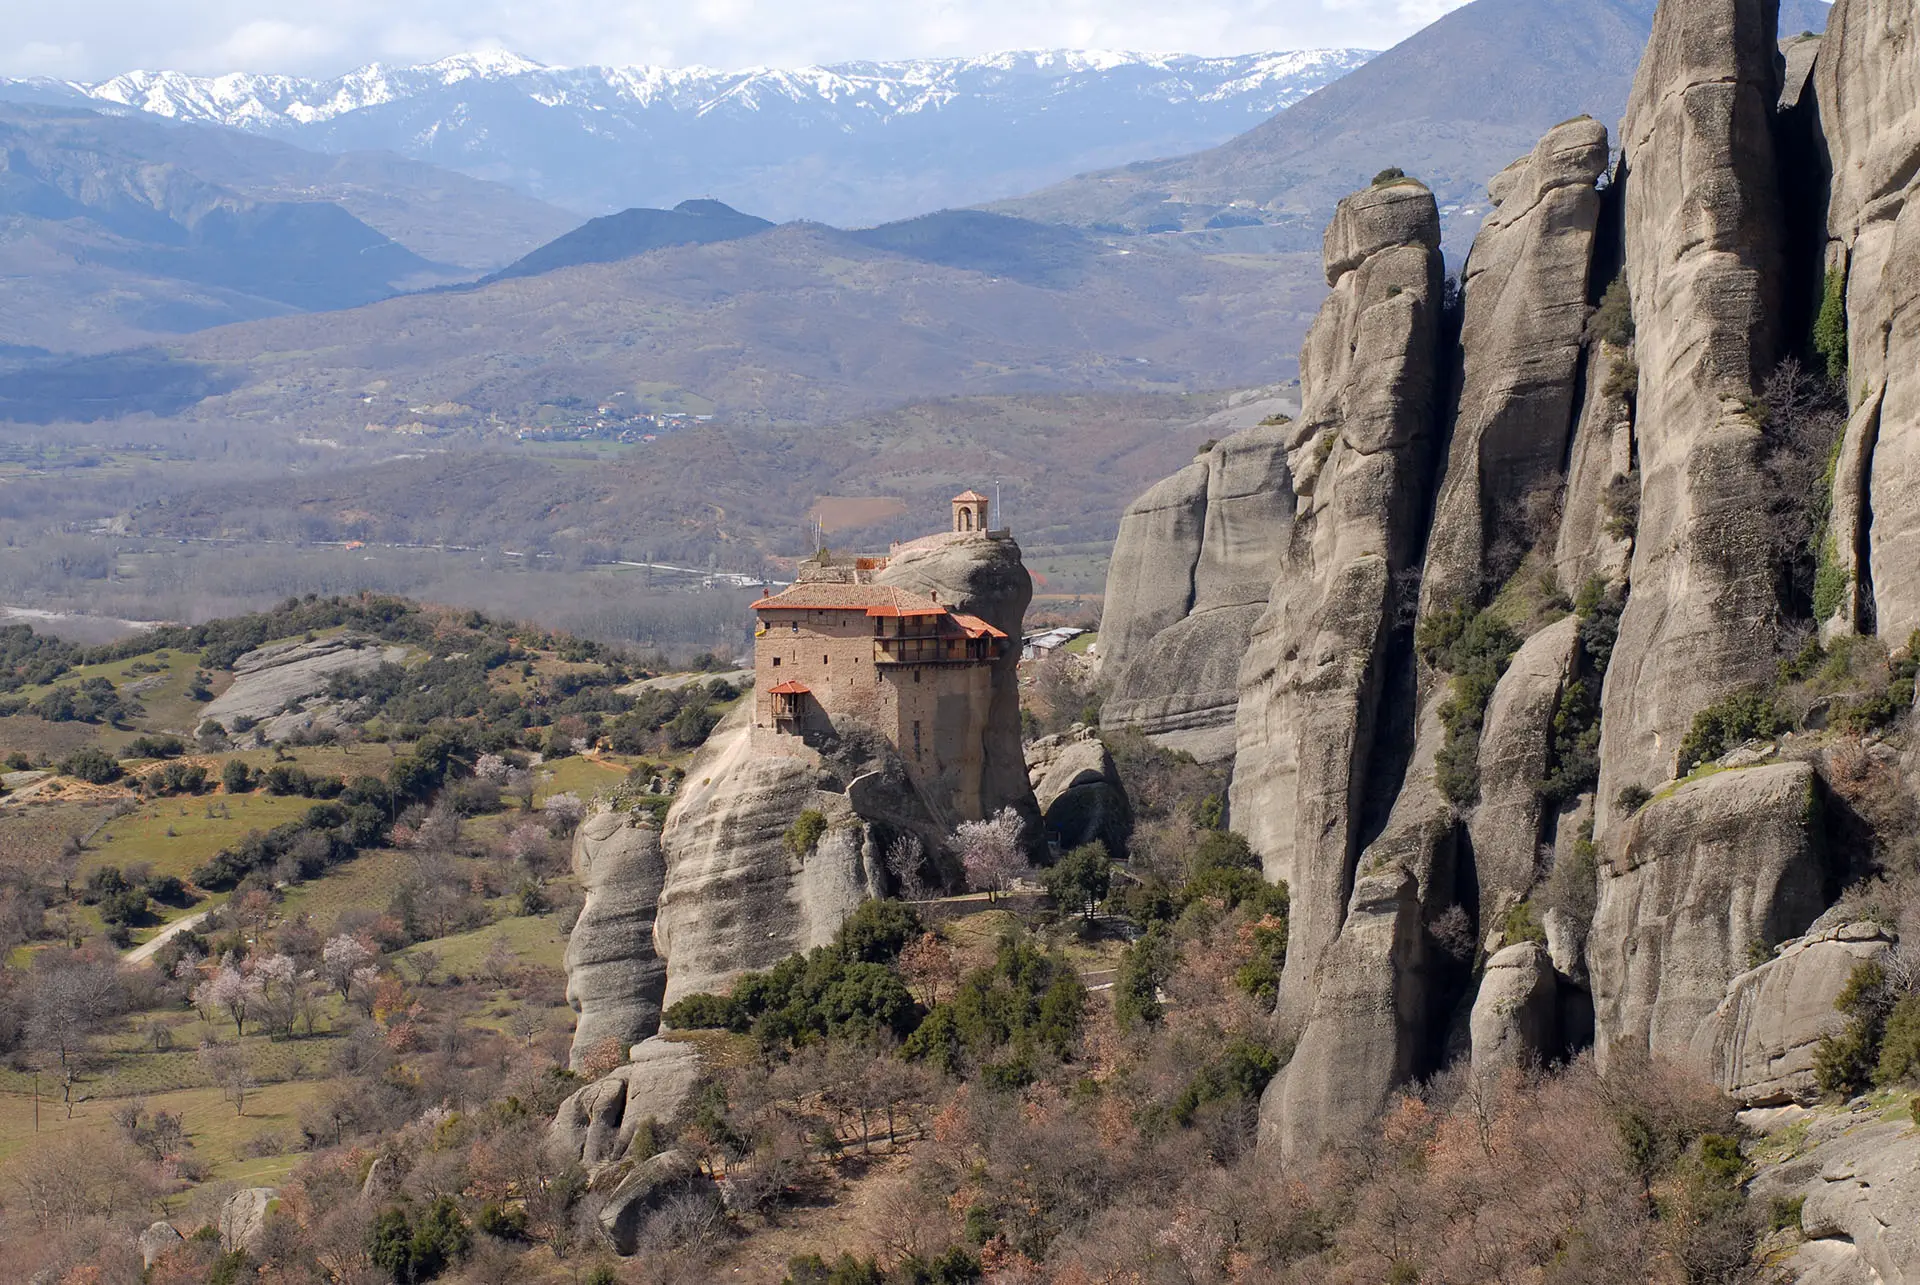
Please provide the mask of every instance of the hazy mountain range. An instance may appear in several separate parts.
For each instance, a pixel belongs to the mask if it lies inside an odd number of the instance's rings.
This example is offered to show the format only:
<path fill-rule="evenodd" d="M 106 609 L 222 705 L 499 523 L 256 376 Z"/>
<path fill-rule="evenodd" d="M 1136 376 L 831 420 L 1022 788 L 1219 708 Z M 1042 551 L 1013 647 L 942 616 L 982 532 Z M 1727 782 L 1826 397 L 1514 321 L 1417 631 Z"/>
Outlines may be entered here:
<path fill-rule="evenodd" d="M 1090 168 L 1188 152 L 1234 136 L 1366 62 L 1369 51 L 1337 49 L 1208 57 L 1079 51 L 1018 51 L 973 58 L 851 63 L 791 70 L 634 67 L 548 67 L 513 54 L 472 52 L 414 68 L 371 65 L 327 81 L 241 72 L 217 77 L 137 70 L 97 83 L 40 80 L 0 82 L 0 95 L 138 111 L 179 121 L 217 124 L 327 152 L 383 149 L 492 181 L 587 215 L 708 195 L 779 221 L 804 218 L 845 225 L 869 224 L 1017 194 Z"/>

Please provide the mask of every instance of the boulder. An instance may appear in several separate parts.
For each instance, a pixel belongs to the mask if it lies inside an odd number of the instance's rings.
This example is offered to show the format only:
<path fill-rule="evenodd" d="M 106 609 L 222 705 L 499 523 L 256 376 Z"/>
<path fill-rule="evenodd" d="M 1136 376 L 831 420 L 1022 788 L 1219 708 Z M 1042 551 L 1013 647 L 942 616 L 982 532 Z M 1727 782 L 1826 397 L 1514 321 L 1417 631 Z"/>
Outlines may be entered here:
<path fill-rule="evenodd" d="M 1532 492 L 1557 487 L 1574 419 L 1576 382 L 1587 315 L 1588 282 L 1602 200 L 1596 187 L 1609 156 L 1607 129 L 1587 116 L 1560 124 L 1489 185 L 1495 206 L 1476 237 L 1465 267 L 1461 383 L 1446 467 L 1435 508 L 1422 586 L 1422 605 L 1477 604 L 1508 575 L 1533 537 L 1526 529 L 1525 501 Z"/>
<path fill-rule="evenodd" d="M 1815 1050 L 1822 1038 L 1841 1029 L 1847 1020 L 1833 1005 L 1857 963 L 1884 957 L 1892 946 L 1890 935 L 1873 923 L 1849 923 L 1799 937 L 1780 947 L 1772 958 L 1734 978 L 1720 1004 L 1694 1034 L 1692 1061 L 1708 1070 L 1717 1084 L 1744 1107 L 1771 1106 L 1793 1101 L 1811 1103 L 1820 1096 L 1813 1072 Z"/>
<path fill-rule="evenodd" d="M 158 1221 L 148 1226 L 136 1239 L 135 1245 L 142 1259 L 143 1268 L 150 1269 L 162 1258 L 184 1243 L 184 1236 L 168 1222 Z"/>
<path fill-rule="evenodd" d="M 1773 532 L 1759 455 L 1763 440 L 1751 401 L 1781 348 L 1784 219 L 1774 158 L 1773 109 L 1779 93 L 1775 0 L 1691 0 L 1659 5 L 1649 46 L 1630 96 L 1622 137 L 1626 155 L 1625 238 L 1640 377 L 1635 426 L 1641 482 L 1629 597 L 1605 685 L 1597 834 L 1604 837 L 1616 819 L 1623 786 L 1653 787 L 1675 776 L 1675 751 L 1696 713 L 1733 691 L 1771 676 L 1782 610 L 1771 555 Z"/>
<path fill-rule="evenodd" d="M 222 1249 L 227 1252 L 241 1251 L 250 1252 L 257 1250 L 265 1231 L 267 1220 L 278 1197 L 277 1189 L 260 1187 L 236 1191 L 222 1203 L 217 1216 L 216 1225 Z"/>
<path fill-rule="evenodd" d="M 1029 774 L 1047 835 L 1065 850 L 1098 840 L 1105 843 L 1114 854 L 1122 853 L 1131 822 L 1129 803 L 1110 754 L 1094 729 L 1078 728 L 1068 733 L 1039 739 L 1026 747 Z"/>
<path fill-rule="evenodd" d="M 717 1206 L 720 1199 L 694 1156 L 682 1150 L 670 1150 L 635 1164 L 606 1195 L 599 1213 L 600 1226 L 617 1253 L 627 1257 L 637 1252 L 651 1217 L 680 1197 L 708 1198 Z"/>
<path fill-rule="evenodd" d="M 668 963 L 663 1008 L 690 994 L 720 991 L 742 972 L 767 968 L 791 954 L 827 944 L 848 915 L 866 898 L 885 893 L 878 854 L 832 763 L 795 737 L 757 732 L 739 711 L 720 726 L 694 759 L 661 838 L 668 859 L 654 926 L 654 946 Z M 809 853 L 794 853 L 785 840 L 788 829 L 806 809 L 821 812 L 828 830 Z"/>
<path fill-rule="evenodd" d="M 1474 1074 L 1483 1075 L 1548 1061 L 1558 1054 L 1561 1046 L 1558 1017 L 1558 981 L 1546 948 L 1536 942 L 1522 942 L 1502 949 L 1488 961 L 1470 1014 L 1471 1064 Z"/>
<path fill-rule="evenodd" d="M 655 1036 L 633 1047 L 629 1062 L 602 1079 L 574 1093 L 562 1103 L 548 1132 L 548 1150 L 561 1163 L 579 1162 L 591 1173 L 625 1158 L 640 1124 L 650 1118 L 666 1129 L 675 1120 L 699 1083 L 703 1065 L 696 1045 Z"/>
<path fill-rule="evenodd" d="M 568 1002 L 578 1015 L 570 1061 L 577 1070 L 591 1051 L 610 1039 L 623 1048 L 658 1031 L 666 982 L 666 965 L 654 948 L 654 925 L 667 871 L 659 829 L 650 816 L 603 806 L 584 819 L 575 833 L 571 864 L 585 894 L 582 911 L 570 934 L 565 957 Z"/>
<path fill-rule="evenodd" d="M 1480 920 L 1483 925 L 1496 923 L 1508 907 L 1526 897 L 1536 877 L 1544 808 L 1537 789 L 1547 776 L 1556 714 L 1562 693 L 1571 678 L 1578 645 L 1578 619 L 1570 615 L 1529 638 L 1515 654 L 1490 699 L 1483 722 L 1479 757 L 1480 801 L 1468 820 L 1480 893 Z"/>
<path fill-rule="evenodd" d="M 287 706 L 323 694 L 336 676 L 370 673 L 384 663 L 398 663 L 406 658 L 407 648 L 384 645 L 371 635 L 346 633 L 304 641 L 280 643 L 246 652 L 233 663 L 234 683 L 202 709 L 201 719 L 214 721 L 231 731 L 237 719 L 246 718 L 258 723 L 274 720 L 267 733 L 282 739 L 307 723 L 325 719 L 337 724 L 337 713 L 318 711 L 278 719 Z"/>
<path fill-rule="evenodd" d="M 1820 121 L 1833 171 L 1826 227 L 1835 244 L 1831 262 L 1846 273 L 1850 417 L 1835 478 L 1828 553 L 1850 578 L 1835 624 L 1849 631 L 1870 628 L 1897 645 L 1920 626 L 1920 91 L 1920 18 L 1907 0 L 1841 0 L 1833 9 L 1813 74 Z"/>
<path fill-rule="evenodd" d="M 1262 858 L 1267 877 L 1289 883 L 1293 908 L 1282 1001 L 1291 1022 L 1302 1017 L 1321 955 L 1340 931 L 1361 847 L 1361 820 L 1402 588 L 1418 550 L 1418 520 L 1425 507 L 1426 459 L 1434 431 L 1441 282 L 1438 214 L 1431 193 L 1416 181 L 1397 181 L 1372 188 L 1343 201 L 1326 236 L 1325 259 L 1332 288 L 1302 348 L 1302 411 L 1284 431 L 1298 509 L 1278 556 L 1268 606 L 1256 623 L 1241 668 L 1231 809 L 1236 824 Z"/>
<path fill-rule="evenodd" d="M 1587 951 L 1595 1013 L 1597 1058 L 1603 1071 L 1615 1046 L 1626 1044 L 1707 1076 L 1714 1071 L 1694 1049 L 1694 1032 L 1716 1011 L 1755 943 L 1773 944 L 1799 936 L 1821 913 L 1837 890 L 1824 858 L 1822 798 L 1812 768 L 1802 761 L 1713 774 L 1681 785 L 1643 807 L 1625 826 L 1615 851 L 1603 864 L 1600 894 Z"/>

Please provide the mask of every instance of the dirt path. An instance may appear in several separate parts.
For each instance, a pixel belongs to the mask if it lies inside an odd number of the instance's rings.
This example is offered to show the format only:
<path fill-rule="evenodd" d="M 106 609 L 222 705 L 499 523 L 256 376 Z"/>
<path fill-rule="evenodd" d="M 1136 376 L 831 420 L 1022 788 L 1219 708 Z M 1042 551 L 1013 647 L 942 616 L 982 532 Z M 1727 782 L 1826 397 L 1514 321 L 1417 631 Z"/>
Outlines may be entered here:
<path fill-rule="evenodd" d="M 203 911 L 183 918 L 169 925 L 147 942 L 129 951 L 123 958 L 123 963 L 130 966 L 145 963 L 169 940 L 178 934 L 191 930 L 205 920 L 210 912 Z"/>

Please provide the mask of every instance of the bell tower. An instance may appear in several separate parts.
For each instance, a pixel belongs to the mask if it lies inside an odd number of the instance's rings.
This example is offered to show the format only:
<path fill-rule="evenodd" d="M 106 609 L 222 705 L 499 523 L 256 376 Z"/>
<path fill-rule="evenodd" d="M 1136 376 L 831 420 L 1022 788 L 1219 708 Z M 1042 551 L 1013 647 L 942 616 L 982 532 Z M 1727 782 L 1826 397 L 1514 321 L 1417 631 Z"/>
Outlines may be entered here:
<path fill-rule="evenodd" d="M 987 497 L 971 489 L 953 498 L 953 532 L 958 533 L 986 532 L 989 528 L 990 502 Z"/>

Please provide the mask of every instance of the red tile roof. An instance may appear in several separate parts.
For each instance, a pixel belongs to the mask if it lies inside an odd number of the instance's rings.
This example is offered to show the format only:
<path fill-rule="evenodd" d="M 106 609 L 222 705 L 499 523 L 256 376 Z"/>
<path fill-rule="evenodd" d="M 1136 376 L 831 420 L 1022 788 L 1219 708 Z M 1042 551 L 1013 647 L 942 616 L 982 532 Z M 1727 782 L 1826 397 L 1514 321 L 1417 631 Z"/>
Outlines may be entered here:
<path fill-rule="evenodd" d="M 893 586 L 820 582 L 816 583 L 797 583 L 776 596 L 761 599 L 754 604 L 755 610 L 831 610 L 860 611 L 870 616 L 938 616 L 947 614 L 948 609 L 933 599 Z"/>
<path fill-rule="evenodd" d="M 982 503 L 988 501 L 988 497 L 970 489 L 953 498 L 953 503 Z"/>
<path fill-rule="evenodd" d="M 771 695 L 811 695 L 811 689 L 806 684 L 796 681 L 789 681 L 769 689 Z"/>
<path fill-rule="evenodd" d="M 1008 635 L 982 619 L 975 616 L 955 613 L 955 622 L 965 631 L 969 638 L 987 637 L 1004 640 Z"/>

